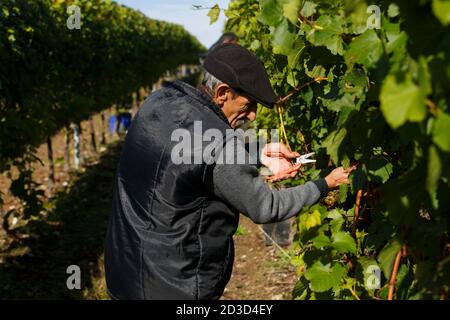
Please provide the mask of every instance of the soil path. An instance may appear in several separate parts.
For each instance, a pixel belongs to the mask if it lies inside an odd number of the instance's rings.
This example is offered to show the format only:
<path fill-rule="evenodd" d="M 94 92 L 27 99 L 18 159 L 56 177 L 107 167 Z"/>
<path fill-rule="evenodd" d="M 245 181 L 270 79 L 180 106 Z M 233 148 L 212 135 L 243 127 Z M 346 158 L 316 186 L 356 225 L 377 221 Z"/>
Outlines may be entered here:
<path fill-rule="evenodd" d="M 226 288 L 222 298 L 226 300 L 279 300 L 292 299 L 292 293 L 297 277 L 294 269 L 289 263 L 288 259 L 284 258 L 282 253 L 274 246 L 265 246 L 264 237 L 260 228 L 249 219 L 241 215 L 240 225 L 245 234 L 235 236 L 235 244 L 236 254 L 233 272 L 231 279 Z"/>

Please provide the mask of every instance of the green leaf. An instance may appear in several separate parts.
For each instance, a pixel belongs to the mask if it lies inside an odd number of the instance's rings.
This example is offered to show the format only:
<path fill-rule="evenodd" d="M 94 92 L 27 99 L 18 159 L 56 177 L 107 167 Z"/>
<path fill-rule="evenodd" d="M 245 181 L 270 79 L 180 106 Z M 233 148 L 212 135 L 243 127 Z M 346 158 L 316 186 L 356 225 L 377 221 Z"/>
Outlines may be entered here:
<path fill-rule="evenodd" d="M 422 55 L 419 60 L 418 78 L 420 87 L 422 92 L 423 98 L 425 100 L 426 96 L 432 92 L 431 81 L 431 77 L 429 71 L 428 65 L 426 60 Z"/>
<path fill-rule="evenodd" d="M 262 23 L 267 25 L 270 26 L 275 26 L 279 24 L 283 18 L 283 11 L 277 0 L 261 0 L 260 2 L 261 8 L 261 12 L 258 18 Z"/>
<path fill-rule="evenodd" d="M 321 216 L 319 211 L 318 210 L 314 210 L 311 214 L 307 214 L 307 216 L 305 222 L 305 228 L 308 230 L 316 226 L 321 225 Z"/>
<path fill-rule="evenodd" d="M 346 128 L 342 128 L 340 129 L 332 132 L 325 140 L 323 144 L 327 148 L 327 152 L 330 156 L 334 163 L 337 164 L 339 161 L 339 154 L 338 152 L 341 145 L 347 133 L 347 132 Z"/>
<path fill-rule="evenodd" d="M 432 7 L 434 15 L 438 18 L 443 25 L 448 25 L 450 22 L 450 1 L 442 0 L 433 0 Z"/>
<path fill-rule="evenodd" d="M 301 4 L 301 0 L 288 0 L 288 2 L 287 3 L 283 5 L 283 11 L 284 15 L 291 23 L 295 25 L 297 22 L 298 17 L 298 13 L 300 9 Z"/>
<path fill-rule="evenodd" d="M 318 249 L 320 249 L 329 246 L 331 243 L 330 238 L 323 234 L 319 234 L 318 236 L 312 239 L 313 245 Z"/>
<path fill-rule="evenodd" d="M 352 99 L 352 95 L 348 94 L 344 94 L 343 96 L 339 98 L 334 100 L 330 100 L 325 98 L 321 98 L 323 105 L 329 109 L 330 110 L 338 112 L 343 111 L 341 110 L 345 108 L 354 109 L 354 103 Z"/>
<path fill-rule="evenodd" d="M 305 47 L 305 43 L 303 39 L 303 38 L 298 37 L 294 42 L 293 48 L 290 52 L 288 56 L 288 66 L 292 69 L 296 68 L 298 64 L 300 56 L 302 51 Z"/>
<path fill-rule="evenodd" d="M 297 85 L 297 71 L 291 71 L 293 72 L 289 72 L 287 77 L 286 80 L 288 84 L 292 87 L 296 87 Z"/>
<path fill-rule="evenodd" d="M 307 269 L 305 273 L 305 277 L 310 283 L 310 287 L 312 291 L 319 292 L 324 292 L 330 289 L 339 285 L 343 276 L 345 275 L 346 269 L 339 264 L 335 264 L 332 268 L 330 264 L 324 265 L 319 261 L 311 267 Z"/>
<path fill-rule="evenodd" d="M 283 20 L 275 29 L 273 35 L 273 53 L 278 54 L 289 55 L 292 51 L 293 46 L 295 37 L 294 33 L 290 30 L 291 28 L 287 20 L 283 18 Z"/>
<path fill-rule="evenodd" d="M 442 165 L 437 148 L 433 145 L 430 145 L 428 152 L 428 164 L 427 162 L 428 169 L 428 173 L 426 179 L 426 186 L 428 193 L 433 194 L 437 190 L 439 178 L 440 178 L 442 170 Z"/>
<path fill-rule="evenodd" d="M 425 102 L 419 86 L 415 85 L 410 74 L 406 74 L 401 82 L 393 75 L 388 75 L 383 83 L 380 96 L 381 105 L 381 109 L 387 121 L 392 128 L 397 128 L 405 123 L 406 121 L 419 122 L 425 118 L 426 114 Z"/>
<path fill-rule="evenodd" d="M 308 26 L 302 25 L 305 32 L 307 32 L 306 39 L 314 45 L 317 46 L 325 46 L 330 50 L 332 54 L 337 55 L 343 55 L 343 41 L 340 35 L 345 31 L 343 26 L 344 22 L 341 16 L 336 16 L 332 17 L 325 15 L 321 15 L 312 28 Z"/>
<path fill-rule="evenodd" d="M 408 298 L 408 295 L 411 288 L 411 286 L 414 280 L 414 272 L 412 267 L 408 265 L 404 264 L 402 264 L 399 269 L 398 271 L 396 285 L 396 298 L 400 300 L 404 300 Z"/>
<path fill-rule="evenodd" d="M 293 291 L 293 296 L 294 298 L 299 300 L 303 300 L 306 298 L 308 290 L 308 283 L 304 276 L 301 276 L 300 278 L 295 285 Z"/>
<path fill-rule="evenodd" d="M 338 208 L 336 208 L 329 211 L 326 217 L 333 220 L 337 219 L 341 219 L 342 218 L 342 214 L 343 210 Z"/>
<path fill-rule="evenodd" d="M 344 203 L 347 197 L 348 189 L 348 184 L 341 184 L 339 187 L 339 199 L 340 203 Z"/>
<path fill-rule="evenodd" d="M 305 17 L 307 18 L 311 16 L 316 13 L 316 10 L 317 4 L 313 2 L 309 1 L 305 1 L 301 10 L 301 14 Z"/>
<path fill-rule="evenodd" d="M 376 64 L 383 54 L 383 48 L 382 43 L 375 31 L 372 29 L 368 29 L 367 31 L 352 40 L 352 41 L 344 55 L 347 64 L 352 64 L 356 63 L 361 64 L 368 68 L 372 68 L 376 66 Z"/>
<path fill-rule="evenodd" d="M 433 141 L 442 151 L 450 152 L 450 115 L 443 113 L 438 115 L 434 124 L 433 133 Z"/>
<path fill-rule="evenodd" d="M 214 24 L 218 20 L 220 13 L 220 8 L 217 3 L 209 10 L 208 15 L 210 18 L 210 24 Z"/>
<path fill-rule="evenodd" d="M 356 253 L 356 244 L 354 239 L 348 232 L 344 232 L 342 231 L 332 235 L 332 246 L 340 253 Z"/>
<path fill-rule="evenodd" d="M 377 158 L 373 158 L 368 162 L 367 169 L 368 167 L 368 172 L 371 178 L 371 181 L 378 181 L 382 183 L 385 183 L 393 173 L 393 165 L 385 159 L 384 158 L 376 157 Z"/>
<path fill-rule="evenodd" d="M 399 239 L 394 238 L 388 243 L 386 245 L 382 250 L 378 256 L 378 261 L 383 272 L 386 278 L 387 279 L 391 279 L 390 278 L 392 271 L 394 262 L 397 255 L 397 254 L 401 248 L 401 243 L 397 240 Z"/>
<path fill-rule="evenodd" d="M 250 46 L 250 50 L 254 51 L 258 50 L 261 46 L 261 42 L 259 40 L 255 39 L 251 44 Z"/>

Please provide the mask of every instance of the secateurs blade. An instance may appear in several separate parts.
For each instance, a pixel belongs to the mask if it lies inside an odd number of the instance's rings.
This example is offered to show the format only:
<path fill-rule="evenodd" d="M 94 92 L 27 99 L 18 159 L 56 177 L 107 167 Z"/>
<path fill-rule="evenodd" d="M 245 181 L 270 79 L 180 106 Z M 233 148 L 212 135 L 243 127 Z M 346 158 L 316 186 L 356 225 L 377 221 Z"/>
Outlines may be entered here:
<path fill-rule="evenodd" d="M 296 159 L 295 163 L 297 164 L 301 164 L 314 163 L 317 161 L 313 159 L 307 159 L 309 158 L 315 154 L 314 152 L 310 153 L 307 154 L 303 155 L 302 155 Z"/>

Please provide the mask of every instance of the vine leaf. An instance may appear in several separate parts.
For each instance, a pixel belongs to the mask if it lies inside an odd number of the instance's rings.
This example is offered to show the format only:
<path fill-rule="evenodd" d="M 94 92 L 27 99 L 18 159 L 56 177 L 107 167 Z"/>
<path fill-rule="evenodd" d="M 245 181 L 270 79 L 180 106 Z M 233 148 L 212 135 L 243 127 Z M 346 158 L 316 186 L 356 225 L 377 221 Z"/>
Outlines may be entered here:
<path fill-rule="evenodd" d="M 428 193 L 433 194 L 437 190 L 438 182 L 441 175 L 442 169 L 442 165 L 437 148 L 433 145 L 430 145 L 428 152 L 428 172 L 426 180 L 426 186 Z"/>
<path fill-rule="evenodd" d="M 450 136 L 449 132 L 450 124 L 450 116 L 446 114 L 440 114 L 436 119 L 435 124 L 434 122 L 433 137 L 433 142 L 440 148 L 444 151 L 449 152 L 450 152 Z"/>
<path fill-rule="evenodd" d="M 394 261 L 398 252 L 401 248 L 401 244 L 399 240 L 395 238 L 386 244 L 386 245 L 382 250 L 378 256 L 378 261 L 383 272 L 386 278 L 386 279 L 390 279 L 393 267 Z"/>
<path fill-rule="evenodd" d="M 313 2 L 309 1 L 305 1 L 301 10 L 301 15 L 302 13 L 303 17 L 307 18 L 311 16 L 316 13 L 316 10 L 317 4 Z"/>
<path fill-rule="evenodd" d="M 286 0 L 288 1 L 287 3 L 283 5 L 283 11 L 284 15 L 291 23 L 295 25 L 297 23 L 298 15 L 299 9 L 300 11 L 301 1 L 299 0 Z"/>
<path fill-rule="evenodd" d="M 273 38 L 273 53 L 278 54 L 288 55 L 291 53 L 295 38 L 294 34 L 291 30 L 288 21 L 285 19 L 274 29 Z"/>
<path fill-rule="evenodd" d="M 283 18 L 283 11 L 277 0 L 261 0 L 260 2 L 261 8 L 261 12 L 258 18 L 262 23 L 267 25 L 270 26 L 275 26 L 279 24 L 282 20 Z"/>
<path fill-rule="evenodd" d="M 330 264 L 324 265 L 319 261 L 311 267 L 307 269 L 305 273 L 305 277 L 310 283 L 310 287 L 312 291 L 319 292 L 324 292 L 340 284 L 341 279 L 344 275 L 346 271 L 344 267 L 339 264 L 335 264 L 332 268 Z"/>
<path fill-rule="evenodd" d="M 314 210 L 311 214 L 307 214 L 307 217 L 305 221 L 305 226 L 307 230 L 308 230 L 316 226 L 321 225 L 321 215 L 319 211 L 318 210 Z"/>
<path fill-rule="evenodd" d="M 395 129 L 401 126 L 407 121 L 419 122 L 425 118 L 426 114 L 425 102 L 420 88 L 414 83 L 410 74 L 405 75 L 404 80 L 400 83 L 395 75 L 389 74 L 383 84 L 380 97 L 381 103 L 381 109 L 387 121 L 391 127 Z"/>
<path fill-rule="evenodd" d="M 330 241 L 329 237 L 328 237 L 322 233 L 323 234 L 320 234 L 314 238 L 312 240 L 314 247 L 318 248 L 316 249 L 321 249 L 323 248 L 331 245 L 331 241 Z"/>
<path fill-rule="evenodd" d="M 450 3 L 449 1 L 439 0 L 433 0 L 432 5 L 433 12 L 436 17 L 440 20 L 443 25 L 447 25 L 450 24 Z"/>
<path fill-rule="evenodd" d="M 347 64 L 351 65 L 355 63 L 362 64 L 368 68 L 373 68 L 381 57 L 383 53 L 383 48 L 382 43 L 376 33 L 373 29 L 369 29 L 358 37 L 354 38 L 344 55 Z"/>
<path fill-rule="evenodd" d="M 354 238 L 347 232 L 346 232 L 341 231 L 333 235 L 332 240 L 333 240 L 332 245 L 339 253 L 356 253 L 356 244 Z"/>
<path fill-rule="evenodd" d="M 327 152 L 330 156 L 333 161 L 336 165 L 339 161 L 339 148 L 341 145 L 347 133 L 347 132 L 346 128 L 342 128 L 340 129 L 332 132 L 325 140 L 323 144 L 327 148 Z"/>
<path fill-rule="evenodd" d="M 207 15 L 210 17 L 210 24 L 214 24 L 218 19 L 221 11 L 219 6 L 217 5 L 219 4 L 215 4 L 209 11 Z"/>
<path fill-rule="evenodd" d="M 339 199 L 340 203 L 344 203 L 347 197 L 348 190 L 348 186 L 347 184 L 343 184 L 339 186 Z"/>
<path fill-rule="evenodd" d="M 341 16 L 332 17 L 325 15 L 321 15 L 317 21 L 315 27 L 310 26 L 305 24 L 302 25 L 302 30 L 306 32 L 306 39 L 310 42 L 316 46 L 325 46 L 330 50 L 332 54 L 337 55 L 343 55 L 344 51 L 343 46 L 343 41 L 340 35 L 344 32 L 343 24 L 344 24 L 343 20 Z"/>

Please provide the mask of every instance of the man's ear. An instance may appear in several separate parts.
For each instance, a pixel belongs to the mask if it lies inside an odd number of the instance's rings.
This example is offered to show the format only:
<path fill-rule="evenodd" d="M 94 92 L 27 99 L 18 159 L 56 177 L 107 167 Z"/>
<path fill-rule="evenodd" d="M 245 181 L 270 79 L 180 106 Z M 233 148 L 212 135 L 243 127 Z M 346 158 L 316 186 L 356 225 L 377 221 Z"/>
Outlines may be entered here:
<path fill-rule="evenodd" d="M 221 106 L 226 102 L 229 97 L 228 93 L 231 92 L 231 88 L 226 84 L 221 84 L 216 87 L 214 95 L 214 101 L 215 101 L 217 105 Z"/>

